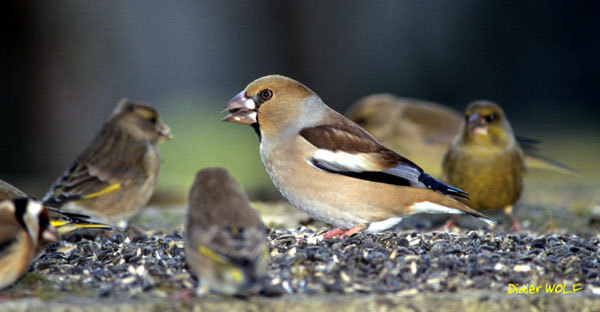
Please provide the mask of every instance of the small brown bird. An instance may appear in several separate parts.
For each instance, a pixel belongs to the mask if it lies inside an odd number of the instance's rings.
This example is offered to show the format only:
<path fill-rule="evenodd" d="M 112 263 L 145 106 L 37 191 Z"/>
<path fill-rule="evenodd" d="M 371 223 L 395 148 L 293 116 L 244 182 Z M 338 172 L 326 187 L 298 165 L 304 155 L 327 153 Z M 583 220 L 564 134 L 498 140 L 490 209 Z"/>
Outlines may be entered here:
<path fill-rule="evenodd" d="M 402 98 L 389 94 L 374 94 L 360 99 L 351 106 L 346 115 L 387 147 L 409 159 L 417 159 L 420 166 L 433 177 L 440 178 L 442 173 L 442 163 L 443 157 L 451 142 L 458 132 L 463 122 L 462 114 L 451 108 L 440 104 L 418 99 Z"/>
<path fill-rule="evenodd" d="M 428 213 L 471 214 L 485 221 L 487 217 L 448 196 L 466 197 L 466 193 L 456 188 L 443 184 L 430 176 L 414 163 L 383 146 L 360 127 L 329 107 L 311 90 L 297 81 L 282 76 L 274 75 L 260 78 L 251 83 L 224 107 L 231 113 L 223 120 L 251 125 L 260 137 L 260 155 L 266 170 L 276 187 L 294 206 L 315 218 L 339 228 L 324 234 L 325 238 L 345 235 L 349 236 L 360 231 L 376 232 L 388 229 L 400 222 L 403 217 L 418 213 Z"/>
<path fill-rule="evenodd" d="M 410 159 L 418 159 L 421 167 L 432 176 L 438 178 L 442 178 L 442 162 L 445 154 L 453 140 L 460 132 L 463 122 L 463 115 L 458 111 L 450 107 L 424 100 L 398 97 L 390 94 L 374 94 L 362 98 L 355 102 L 347 112 L 347 116 L 372 135 L 385 146 Z M 565 174 L 575 174 L 575 170 L 561 163 L 543 156 L 539 154 L 539 141 L 516 136 L 517 141 L 525 153 L 525 161 L 527 168 L 548 170 Z"/>
<path fill-rule="evenodd" d="M 11 200 L 5 200 L 0 202 L 0 290 L 11 285 L 25 273 L 31 261 L 38 252 L 40 244 L 44 241 L 58 241 L 58 235 L 49 223 L 49 217 L 44 207 L 40 202 L 27 198 L 18 198 Z"/>
<path fill-rule="evenodd" d="M 509 122 L 505 114 L 497 104 L 487 101 L 475 101 L 468 106 L 465 113 L 466 122 L 444 157 L 443 170 L 446 181 L 470 193 L 470 200 L 465 202 L 475 209 L 482 211 L 490 211 L 503 209 L 510 218 L 512 222 L 511 230 L 520 230 L 519 224 L 512 214 L 512 205 L 521 197 L 525 167 L 523 152 L 516 140 Z M 447 226 L 452 226 L 455 218 L 450 220 Z"/>
<path fill-rule="evenodd" d="M 144 207 L 154 191 L 161 164 L 161 160 L 157 146 L 159 142 L 169 140 L 172 136 L 171 131 L 154 108 L 144 104 L 137 103 L 124 99 L 118 105 L 90 146 L 80 155 L 72 166 L 57 180 L 43 199 L 45 204 L 69 211 L 89 214 L 105 222 L 125 227 L 128 219 L 134 216 Z"/>
<path fill-rule="evenodd" d="M 248 198 L 241 187 L 229 173 L 223 168 L 216 167 L 204 169 L 198 172 L 189 194 L 188 212 L 186 232 L 186 260 L 192 272 L 199 280 L 198 295 L 205 295 L 209 290 L 226 295 L 249 295 L 261 289 L 261 283 L 266 275 L 268 244 L 265 227 L 258 214 L 249 204 Z"/>
<path fill-rule="evenodd" d="M 92 222 L 90 216 L 65 212 L 55 208 L 49 207 L 44 207 L 49 216 L 51 225 L 55 228 L 60 235 L 65 235 L 74 231 L 84 229 L 110 230 L 113 228 L 103 223 Z M 28 198 L 33 199 L 19 189 L 4 181 L 0 180 L 0 201 L 11 200 L 19 198 Z"/>

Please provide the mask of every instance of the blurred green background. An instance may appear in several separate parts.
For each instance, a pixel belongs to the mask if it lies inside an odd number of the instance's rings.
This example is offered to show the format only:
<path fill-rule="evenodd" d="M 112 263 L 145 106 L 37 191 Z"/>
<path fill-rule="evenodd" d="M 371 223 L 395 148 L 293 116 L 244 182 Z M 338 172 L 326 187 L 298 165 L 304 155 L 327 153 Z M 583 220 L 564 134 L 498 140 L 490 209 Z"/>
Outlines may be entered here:
<path fill-rule="evenodd" d="M 566 181 L 570 183 L 600 183 L 600 170 L 596 163 L 600 156 L 600 113 L 598 87 L 600 80 L 600 2 L 545 1 L 259 1 L 66 1 L 5 1 L 1 12 L 2 52 L 0 56 L 2 107 L 0 118 L 0 177 L 39 197 L 90 142 L 121 97 L 154 104 L 172 129 L 176 138 L 160 146 L 164 160 L 158 193 L 174 200 L 183 200 L 196 171 L 207 166 L 226 166 L 256 199 L 277 197 L 258 157 L 258 140 L 251 127 L 221 122 L 220 108 L 251 81 L 263 75 L 275 73 L 286 75 L 305 83 L 334 108 L 343 113 L 352 102 L 365 95 L 382 92 L 431 100 L 462 110 L 472 100 L 489 99 L 502 105 L 518 134 L 544 140 L 544 154 L 580 169 L 581 175 L 575 178 L 536 172 L 539 181 Z M 589 205 L 598 205 L 594 198 Z"/>

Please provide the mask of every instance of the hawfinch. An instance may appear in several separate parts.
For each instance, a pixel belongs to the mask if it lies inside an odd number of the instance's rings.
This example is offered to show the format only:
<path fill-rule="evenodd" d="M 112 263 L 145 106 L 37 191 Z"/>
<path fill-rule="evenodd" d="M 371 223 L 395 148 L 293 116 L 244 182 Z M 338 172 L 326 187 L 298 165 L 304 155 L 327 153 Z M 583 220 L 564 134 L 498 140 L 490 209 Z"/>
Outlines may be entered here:
<path fill-rule="evenodd" d="M 338 228 L 324 234 L 325 238 L 345 235 L 350 236 L 358 231 L 376 232 L 388 229 L 399 223 L 403 217 L 418 213 L 432 213 L 469 214 L 490 222 L 487 217 L 450 197 L 467 198 L 467 194 L 459 189 L 444 184 L 425 173 L 419 166 L 382 145 L 363 129 L 329 107 L 312 91 L 301 83 L 283 76 L 273 75 L 260 78 L 251 83 L 224 107 L 229 113 L 223 120 L 251 125 L 260 138 L 260 155 L 266 170 L 276 187 L 294 206 L 317 219 L 333 225 Z"/>

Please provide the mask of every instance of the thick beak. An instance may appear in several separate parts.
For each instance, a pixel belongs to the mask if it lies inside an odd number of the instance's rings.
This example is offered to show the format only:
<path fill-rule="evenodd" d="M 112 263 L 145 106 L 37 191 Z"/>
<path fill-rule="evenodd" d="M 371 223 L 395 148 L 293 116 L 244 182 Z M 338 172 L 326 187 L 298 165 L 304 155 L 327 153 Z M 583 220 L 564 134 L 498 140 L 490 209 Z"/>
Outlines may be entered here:
<path fill-rule="evenodd" d="M 45 241 L 54 242 L 58 241 L 59 239 L 59 235 L 56 230 L 53 226 L 49 226 L 47 229 L 42 232 L 42 237 Z"/>
<path fill-rule="evenodd" d="M 173 136 L 171 129 L 165 124 L 163 124 L 159 131 L 159 141 L 163 142 L 166 141 L 170 140 Z"/>
<path fill-rule="evenodd" d="M 486 121 L 481 115 L 477 114 L 473 114 L 469 116 L 468 121 L 468 128 L 471 133 L 476 134 L 481 134 L 486 135 L 488 131 L 488 125 Z"/>
<path fill-rule="evenodd" d="M 257 122 L 257 115 L 256 106 L 253 100 L 245 96 L 245 91 L 242 91 L 228 102 L 228 104 L 224 106 L 222 112 L 228 111 L 230 113 L 222 119 L 223 121 L 234 122 L 238 123 L 251 125 Z"/>

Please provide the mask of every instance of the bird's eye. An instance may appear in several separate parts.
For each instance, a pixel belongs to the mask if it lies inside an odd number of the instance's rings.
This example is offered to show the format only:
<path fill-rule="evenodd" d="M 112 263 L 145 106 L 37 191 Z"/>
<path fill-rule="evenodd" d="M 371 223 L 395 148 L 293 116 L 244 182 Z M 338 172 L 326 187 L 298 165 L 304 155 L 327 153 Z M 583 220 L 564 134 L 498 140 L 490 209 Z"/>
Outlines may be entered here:
<path fill-rule="evenodd" d="M 133 112 L 134 110 L 134 106 L 132 105 L 128 105 L 126 109 L 130 112 Z"/>
<path fill-rule="evenodd" d="M 157 120 L 158 119 L 154 116 L 149 119 L 149 120 L 152 124 L 156 124 Z"/>
<path fill-rule="evenodd" d="M 493 113 L 491 114 L 490 114 L 484 117 L 486 121 L 486 122 L 490 123 L 494 121 L 498 118 L 497 114 Z"/>
<path fill-rule="evenodd" d="M 362 126 L 366 124 L 367 120 L 367 119 L 363 117 L 359 117 L 361 118 L 356 119 L 355 123 L 356 121 L 356 125 L 357 124 Z"/>
<path fill-rule="evenodd" d="M 265 101 L 271 99 L 273 95 L 273 92 L 269 89 L 263 89 L 259 94 L 262 100 Z"/>

